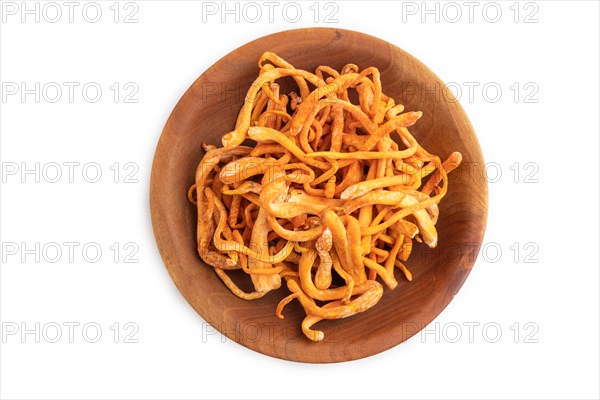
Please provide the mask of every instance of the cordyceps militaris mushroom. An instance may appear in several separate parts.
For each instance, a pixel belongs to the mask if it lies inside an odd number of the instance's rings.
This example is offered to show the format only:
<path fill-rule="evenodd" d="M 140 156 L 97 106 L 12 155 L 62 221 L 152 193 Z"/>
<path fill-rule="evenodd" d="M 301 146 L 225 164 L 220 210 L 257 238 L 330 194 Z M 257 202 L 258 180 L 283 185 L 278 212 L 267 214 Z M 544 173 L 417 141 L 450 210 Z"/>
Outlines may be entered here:
<path fill-rule="evenodd" d="M 195 182 L 186 195 L 198 207 L 197 235 L 198 252 L 203 261 L 213 267 L 226 286 L 240 299 L 251 300 L 265 296 L 284 285 L 290 293 L 277 304 L 274 314 L 283 319 L 285 305 L 297 300 L 306 313 L 300 329 L 312 341 L 323 340 L 325 333 L 312 328 L 321 320 L 345 318 L 366 311 L 377 303 L 383 294 L 384 287 L 394 290 L 401 280 L 417 279 L 405 264 L 416 241 L 434 248 L 438 242 L 437 222 L 440 214 L 439 202 L 448 192 L 448 173 L 460 165 L 463 156 L 456 151 L 444 161 L 425 150 L 408 129 L 424 116 L 418 111 L 407 111 L 383 92 L 379 71 L 372 66 L 361 70 L 357 65 L 347 64 L 338 71 L 328 66 L 318 66 L 314 74 L 296 68 L 275 54 L 267 52 L 259 60 L 259 75 L 249 89 L 233 130 L 223 135 L 221 148 L 205 144 L 205 154 L 196 171 Z M 227 273 L 236 268 L 249 275 L 254 288 L 250 293 L 242 291 Z M 287 95 L 277 81 L 289 76 L 298 87 Z M 253 142 L 254 146 L 241 146 L 244 141 Z"/>

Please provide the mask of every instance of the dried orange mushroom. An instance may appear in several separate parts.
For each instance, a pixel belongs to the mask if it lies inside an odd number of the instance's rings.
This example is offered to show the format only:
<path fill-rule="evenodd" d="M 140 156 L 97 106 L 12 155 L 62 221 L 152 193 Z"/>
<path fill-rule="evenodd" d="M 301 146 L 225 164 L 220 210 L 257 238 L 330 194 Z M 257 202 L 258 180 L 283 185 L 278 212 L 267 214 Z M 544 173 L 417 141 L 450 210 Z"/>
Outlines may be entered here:
<path fill-rule="evenodd" d="M 204 145 L 206 153 L 197 168 L 195 182 L 187 196 L 198 208 L 197 246 L 200 257 L 214 268 L 227 287 L 240 298 L 251 301 L 285 285 L 292 293 L 281 300 L 274 313 L 282 319 L 285 304 L 298 299 L 307 315 L 300 328 L 309 340 L 321 341 L 325 333 L 310 328 L 323 319 L 344 318 L 367 310 L 375 305 L 383 294 L 383 284 L 393 290 L 397 285 L 394 268 L 399 268 L 409 282 L 413 276 L 403 263 L 409 257 L 414 240 L 435 248 L 439 239 L 435 225 L 439 215 L 438 204 L 447 192 L 447 174 L 460 165 L 463 156 L 455 151 L 443 162 L 420 146 L 407 129 L 422 117 L 422 112 L 404 112 L 404 107 L 382 92 L 379 70 L 373 67 L 360 71 L 358 66 L 350 63 L 338 71 L 326 66 L 319 66 L 314 74 L 294 67 L 273 53 L 266 52 L 259 60 L 259 75 L 249 90 L 233 131 L 223 135 L 223 148 Z M 226 271 L 240 269 L 250 276 L 255 291 L 246 294 L 231 280 Z M 291 76 L 299 91 L 282 94 L 277 79 Z M 247 139 L 255 142 L 255 147 L 241 146 Z"/>

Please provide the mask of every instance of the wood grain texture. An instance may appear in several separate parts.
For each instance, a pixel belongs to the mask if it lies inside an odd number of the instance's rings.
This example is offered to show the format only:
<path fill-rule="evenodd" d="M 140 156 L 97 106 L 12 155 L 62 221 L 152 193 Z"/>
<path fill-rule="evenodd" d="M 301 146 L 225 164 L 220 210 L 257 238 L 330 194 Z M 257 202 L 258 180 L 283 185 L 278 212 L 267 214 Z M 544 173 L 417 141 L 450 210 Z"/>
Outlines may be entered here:
<path fill-rule="evenodd" d="M 404 51 L 378 38 L 352 31 L 324 28 L 311 28 L 281 32 L 255 40 L 233 51 L 217 62 L 198 78 L 180 100 L 165 126 L 156 149 L 151 178 L 150 199 L 153 228 L 160 253 L 172 279 L 185 298 L 204 319 L 231 339 L 253 350 L 282 359 L 306 362 L 338 362 L 361 358 L 378 353 L 405 341 L 430 323 L 449 303 L 465 281 L 475 261 L 483 238 L 487 217 L 487 185 L 482 154 L 474 130 L 459 103 L 447 92 L 443 92 L 444 84 L 427 67 Z M 393 291 L 386 289 L 381 301 L 370 310 L 347 319 L 320 322 L 315 327 L 325 332 L 325 341 L 318 343 L 311 342 L 301 334 L 300 325 L 305 313 L 295 301 L 286 308 L 284 321 L 275 317 L 275 305 L 288 292 L 284 287 L 258 300 L 244 301 L 231 294 L 211 268 L 203 263 L 196 252 L 196 209 L 187 201 L 186 192 L 194 180 L 194 172 L 203 155 L 202 142 L 220 146 L 220 136 L 232 129 L 248 88 L 258 73 L 257 60 L 265 50 L 275 52 L 298 68 L 312 71 L 319 65 L 328 65 L 338 69 L 350 62 L 362 68 L 375 65 L 381 72 L 384 92 L 405 105 L 408 111 L 423 111 L 423 116 L 410 131 L 427 150 L 444 158 L 454 151 L 461 151 L 464 163 L 451 174 L 448 194 L 440 203 L 439 244 L 434 250 L 417 243 L 407 264 L 415 279 L 408 283 L 397 270 L 398 287 Z"/>

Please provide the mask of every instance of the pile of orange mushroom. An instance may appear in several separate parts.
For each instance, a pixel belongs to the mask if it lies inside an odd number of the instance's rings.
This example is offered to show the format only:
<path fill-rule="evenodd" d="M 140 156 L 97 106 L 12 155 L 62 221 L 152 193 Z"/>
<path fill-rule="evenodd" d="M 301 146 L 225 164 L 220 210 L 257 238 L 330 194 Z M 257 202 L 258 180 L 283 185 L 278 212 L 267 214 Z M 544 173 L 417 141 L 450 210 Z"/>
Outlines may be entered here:
<path fill-rule="evenodd" d="M 404 107 L 383 93 L 379 72 L 374 66 L 361 70 L 354 64 L 345 65 L 340 71 L 324 66 L 317 67 L 314 74 L 294 67 L 273 53 L 266 52 L 259 60 L 259 74 L 249 90 L 233 131 L 223 135 L 221 148 L 204 144 L 205 154 L 196 171 L 195 182 L 187 196 L 198 208 L 197 244 L 200 257 L 215 270 L 226 286 L 238 297 L 248 300 L 259 298 L 279 288 L 284 280 L 291 294 L 281 300 L 275 311 L 280 319 L 286 304 L 297 299 L 307 314 L 300 328 L 310 340 L 321 341 L 324 333 L 310 328 L 320 320 L 349 317 L 373 307 L 383 295 L 383 284 L 392 290 L 397 286 L 396 267 L 409 282 L 413 277 L 403 263 L 410 255 L 414 240 L 435 248 L 438 238 L 435 226 L 439 214 L 438 203 L 446 194 L 448 183 L 447 174 L 461 163 L 461 154 L 455 151 L 443 162 L 420 146 L 408 130 L 421 116 L 421 112 L 404 112 Z M 255 291 L 245 293 L 233 281 L 226 271 L 240 269 L 250 276 Z M 291 76 L 298 91 L 283 94 L 277 80 Z M 242 145 L 244 141 L 255 143 L 254 147 Z"/>

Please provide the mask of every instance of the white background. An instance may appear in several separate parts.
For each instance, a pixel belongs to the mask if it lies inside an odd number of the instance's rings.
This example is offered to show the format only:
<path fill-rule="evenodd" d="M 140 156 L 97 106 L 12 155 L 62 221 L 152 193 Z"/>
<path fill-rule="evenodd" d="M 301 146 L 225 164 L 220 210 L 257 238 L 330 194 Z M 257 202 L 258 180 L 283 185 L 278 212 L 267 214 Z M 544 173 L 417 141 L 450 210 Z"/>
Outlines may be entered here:
<path fill-rule="evenodd" d="M 58 2 L 63 19 L 52 24 L 56 10 L 39 3 L 40 21 L 32 13 L 22 22 L 22 2 L 3 2 L 0 46 L 2 191 L 1 196 L 1 350 L 0 394 L 1 398 L 130 398 L 279 397 L 524 398 L 599 398 L 598 120 L 599 100 L 599 5 L 596 1 L 564 2 L 559 1 L 476 3 L 470 17 L 468 4 L 337 1 L 319 5 L 315 24 L 314 2 L 298 2 L 302 17 L 294 24 L 294 8 L 282 16 L 284 1 L 278 4 L 270 22 L 267 5 L 258 1 L 264 15 L 257 23 L 249 22 L 256 14 L 239 3 L 240 23 L 230 14 L 222 24 L 220 1 L 216 15 L 203 14 L 202 2 L 137 1 L 130 5 L 98 2 L 103 14 L 97 23 L 86 22 L 81 13 L 87 2 L 79 2 L 69 23 L 68 6 Z M 148 197 L 152 157 L 159 135 L 173 107 L 192 81 L 219 58 L 248 41 L 276 31 L 316 25 L 352 29 L 378 36 L 415 55 L 461 94 L 460 99 L 476 130 L 489 168 L 490 209 L 483 253 L 457 297 L 424 333 L 384 353 L 362 360 L 333 365 L 311 365 L 288 362 L 260 355 L 214 333 L 181 297 L 162 264 L 151 230 Z M 82 96 L 82 87 L 91 82 L 102 87 L 102 97 L 94 104 Z M 81 170 L 86 163 L 97 163 L 103 175 L 97 183 L 89 183 L 95 169 Z M 56 93 L 42 88 L 52 81 L 63 87 L 62 99 L 52 103 Z M 21 83 L 31 90 L 40 82 L 39 103 L 33 93 L 21 98 Z M 41 171 L 38 184 L 35 174 L 21 175 L 22 167 L 35 168 L 36 161 Z M 71 103 L 64 82 L 78 83 Z M 77 162 L 71 184 L 65 162 Z M 99 262 L 92 263 L 94 245 L 103 249 Z M 34 249 L 39 245 L 39 262 L 22 248 Z M 65 242 L 76 242 L 72 263 Z M 62 179 L 52 184 L 57 164 L 61 165 Z M 133 12 L 137 23 L 123 23 L 125 16 Z M 123 262 L 137 248 L 136 263 Z M 54 264 L 56 245 L 61 246 L 62 257 Z M 115 184 L 114 165 L 118 161 L 120 173 Z M 94 18 L 94 9 L 87 6 L 87 19 Z M 424 14 L 424 8 L 440 10 L 437 14 Z M 103 334 L 94 344 L 95 327 Z M 338 22 L 324 22 L 330 12 Z M 73 322 L 73 338 L 69 338 L 68 324 Z M 57 324 L 63 335 L 55 342 Z M 124 97 L 136 88 L 140 89 L 128 100 Z M 121 89 L 115 102 L 115 81 Z M 495 24 L 497 7 L 503 12 Z M 114 9 L 120 10 L 116 24 Z"/>

